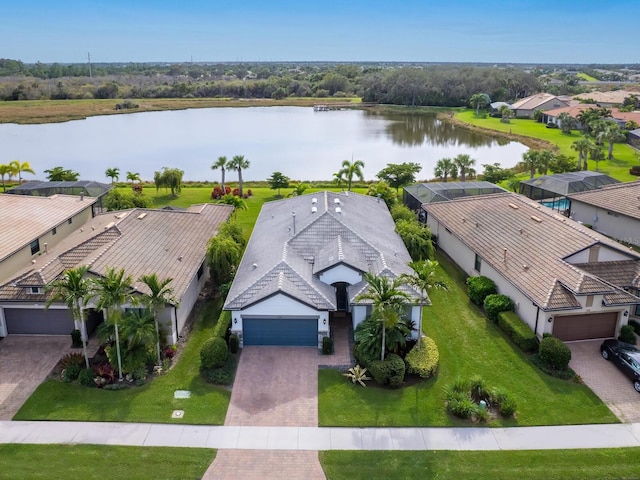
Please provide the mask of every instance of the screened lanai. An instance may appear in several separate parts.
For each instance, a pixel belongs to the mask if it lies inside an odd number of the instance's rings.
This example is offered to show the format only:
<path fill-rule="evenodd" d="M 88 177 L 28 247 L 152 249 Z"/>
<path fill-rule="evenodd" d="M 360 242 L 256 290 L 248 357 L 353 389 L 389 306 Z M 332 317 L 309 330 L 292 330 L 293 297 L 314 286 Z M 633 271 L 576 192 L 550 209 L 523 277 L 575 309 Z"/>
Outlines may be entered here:
<path fill-rule="evenodd" d="M 26 182 L 7 191 L 8 194 L 14 194 L 38 196 L 51 196 L 56 194 L 73 195 L 84 195 L 98 199 L 94 206 L 94 213 L 98 213 L 102 211 L 102 198 L 113 186 L 109 184 L 105 184 L 93 181 L 54 181 L 52 182 L 35 180 Z"/>
<path fill-rule="evenodd" d="M 420 209 L 422 204 L 440 202 L 453 200 L 457 198 L 470 196 L 483 195 L 507 192 L 504 189 L 492 183 L 484 181 L 475 181 L 473 182 L 444 182 L 422 183 L 404 187 L 403 192 L 403 203 L 412 210 L 416 210 Z"/>

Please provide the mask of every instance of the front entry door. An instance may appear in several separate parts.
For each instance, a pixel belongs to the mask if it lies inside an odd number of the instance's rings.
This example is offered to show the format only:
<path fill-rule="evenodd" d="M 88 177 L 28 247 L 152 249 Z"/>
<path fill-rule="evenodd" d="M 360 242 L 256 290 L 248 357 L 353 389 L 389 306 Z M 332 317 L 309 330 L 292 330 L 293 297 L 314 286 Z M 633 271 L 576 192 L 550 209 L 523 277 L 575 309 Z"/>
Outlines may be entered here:
<path fill-rule="evenodd" d="M 336 288 L 336 303 L 338 311 L 347 311 L 348 301 L 347 291 L 348 283 L 344 282 L 338 282 L 332 285 Z"/>

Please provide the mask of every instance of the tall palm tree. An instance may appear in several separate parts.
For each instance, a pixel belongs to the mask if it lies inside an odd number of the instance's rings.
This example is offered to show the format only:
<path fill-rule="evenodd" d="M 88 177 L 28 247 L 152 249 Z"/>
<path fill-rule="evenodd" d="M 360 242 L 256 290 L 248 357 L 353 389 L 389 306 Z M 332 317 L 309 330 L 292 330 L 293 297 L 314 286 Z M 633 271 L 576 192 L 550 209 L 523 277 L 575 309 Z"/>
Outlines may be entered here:
<path fill-rule="evenodd" d="M 25 172 L 35 174 L 35 172 L 30 166 L 29 162 L 21 162 L 18 160 L 12 160 L 9 164 L 13 169 L 13 173 L 18 175 L 20 185 L 22 182 L 21 172 Z"/>
<path fill-rule="evenodd" d="M 243 156 L 245 155 L 235 155 L 227 164 L 227 168 L 237 170 L 238 174 L 238 184 L 239 196 L 243 198 L 243 185 L 242 170 L 246 170 L 250 165 L 250 161 Z"/>
<path fill-rule="evenodd" d="M 346 160 L 342 161 L 342 168 L 337 172 L 339 177 L 347 182 L 347 190 L 350 191 L 352 186 L 353 178 L 356 177 L 363 182 L 364 178 L 362 170 L 365 165 L 363 161 L 359 160 L 353 161 L 353 158 L 352 161 Z"/>
<path fill-rule="evenodd" d="M 111 178 L 111 184 L 114 184 L 114 181 L 117 181 L 119 178 L 119 172 L 120 174 L 119 168 L 113 167 L 111 168 L 107 168 L 105 172 L 105 176 Z"/>
<path fill-rule="evenodd" d="M 128 171 L 127 174 L 127 180 L 131 181 L 133 187 L 133 182 L 135 181 L 139 181 L 140 183 L 141 179 L 140 174 L 136 172 L 132 172 Z"/>
<path fill-rule="evenodd" d="M 465 182 L 466 178 L 466 175 L 472 168 L 476 163 L 475 159 L 473 159 L 467 154 L 458 154 L 453 161 L 458 170 L 460 174 L 461 182 Z"/>
<path fill-rule="evenodd" d="M 536 170 L 540 169 L 541 161 L 541 152 L 536 150 L 529 150 L 522 154 L 522 163 L 529 171 L 530 175 L 530 179 L 534 178 Z"/>
<path fill-rule="evenodd" d="M 591 139 L 586 135 L 572 143 L 571 148 L 578 152 L 578 170 L 588 170 L 588 155 L 589 151 L 593 148 L 593 143 Z"/>
<path fill-rule="evenodd" d="M 118 326 L 119 321 L 122 316 L 122 309 L 123 305 L 132 299 L 132 287 L 133 281 L 131 276 L 125 276 L 124 268 L 117 271 L 113 267 L 108 267 L 104 275 L 93 280 L 90 291 L 90 296 L 96 299 L 96 305 L 98 309 L 106 310 L 107 314 L 107 320 L 113 324 L 115 329 L 115 339 L 117 355 L 119 375 L 119 379 L 121 382 L 123 378 L 122 371 L 122 364 Z"/>
<path fill-rule="evenodd" d="M 626 135 L 622 130 L 616 122 L 608 121 L 606 126 L 601 134 L 602 139 L 608 142 L 608 159 L 611 160 L 613 159 L 613 144 L 616 142 L 621 142 L 626 139 Z"/>
<path fill-rule="evenodd" d="M 438 160 L 434 169 L 434 175 L 439 178 L 442 178 L 443 182 L 448 182 L 448 176 L 451 175 L 452 177 L 457 176 L 457 168 L 452 159 L 450 158 L 443 158 Z"/>
<path fill-rule="evenodd" d="M 219 168 L 221 169 L 221 183 L 222 191 L 225 192 L 225 172 L 229 162 L 228 161 L 226 156 L 222 156 L 218 157 L 217 161 L 212 164 L 211 167 L 212 170 L 215 170 Z"/>
<path fill-rule="evenodd" d="M 81 267 L 67 269 L 64 273 L 62 277 L 54 281 L 47 286 L 46 290 L 51 291 L 52 294 L 46 303 L 46 309 L 53 303 L 59 301 L 64 302 L 71 311 L 74 319 L 80 323 L 82 344 L 86 368 L 89 368 L 89 361 L 87 349 L 87 332 L 84 311 L 90 288 L 89 280 L 84 277 L 89 270 L 89 266 L 79 266 Z"/>
<path fill-rule="evenodd" d="M 14 169 L 9 165 L 7 164 L 0 164 L 0 175 L 2 179 L 3 192 L 6 192 L 5 177 L 5 175 L 8 175 L 8 180 L 11 181 L 11 179 L 14 173 Z"/>
<path fill-rule="evenodd" d="M 363 276 L 368 285 L 366 291 L 356 297 L 356 301 L 369 300 L 373 303 L 372 313 L 372 317 L 378 318 L 382 325 L 382 337 L 381 360 L 384 360 L 386 347 L 386 330 L 395 326 L 398 322 L 405 305 L 410 299 L 409 295 L 400 289 L 404 282 L 399 278 L 391 278 L 383 276 L 376 276 L 366 271 Z"/>
<path fill-rule="evenodd" d="M 476 111 L 476 116 L 479 116 L 479 110 L 483 108 L 490 103 L 490 99 L 488 95 L 484 93 L 476 93 L 470 97 L 470 104 Z"/>
<path fill-rule="evenodd" d="M 149 289 L 149 293 L 144 297 L 144 301 L 153 314 L 155 327 L 156 343 L 157 359 L 158 365 L 161 365 L 160 342 L 159 326 L 158 321 L 158 316 L 167 303 L 177 306 L 177 302 L 173 295 L 173 290 L 168 284 L 172 282 L 172 278 L 167 278 L 163 280 L 158 279 L 157 274 L 143 275 L 139 280 L 145 284 Z"/>

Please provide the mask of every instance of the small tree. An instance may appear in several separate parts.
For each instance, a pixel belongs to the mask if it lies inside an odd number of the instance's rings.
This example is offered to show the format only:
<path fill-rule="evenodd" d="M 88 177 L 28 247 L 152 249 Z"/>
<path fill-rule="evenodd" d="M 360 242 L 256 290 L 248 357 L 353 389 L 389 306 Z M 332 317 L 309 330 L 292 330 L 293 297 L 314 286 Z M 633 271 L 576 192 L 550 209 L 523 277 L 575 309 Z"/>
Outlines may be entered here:
<path fill-rule="evenodd" d="M 107 168 L 105 172 L 105 176 L 111 178 L 111 184 L 112 184 L 119 179 L 119 168 L 113 167 L 109 168 Z"/>
<path fill-rule="evenodd" d="M 472 95 L 469 101 L 470 105 L 475 109 L 476 116 L 479 117 L 479 111 L 484 108 L 491 103 L 491 101 L 488 95 L 484 93 L 477 93 Z"/>
<path fill-rule="evenodd" d="M 69 169 L 65 169 L 61 166 L 57 166 L 50 169 L 44 171 L 45 174 L 48 181 L 76 181 L 80 178 L 80 173 Z"/>
<path fill-rule="evenodd" d="M 407 162 L 400 164 L 389 164 L 376 175 L 381 180 L 389 184 L 393 188 L 395 188 L 397 193 L 399 188 L 409 184 L 415 183 L 415 179 L 417 174 L 422 168 L 420 164 L 412 162 Z"/>
<path fill-rule="evenodd" d="M 561 112 L 557 117 L 557 119 L 560 123 L 562 133 L 567 134 L 571 134 L 571 131 L 577 127 L 577 120 L 566 112 Z"/>
<path fill-rule="evenodd" d="M 342 167 L 334 176 L 335 180 L 339 183 L 346 182 L 348 191 L 351 191 L 353 181 L 354 177 L 359 179 L 362 182 L 364 178 L 362 170 L 365 165 L 363 161 L 359 160 L 351 161 L 345 159 L 342 163 Z"/>
<path fill-rule="evenodd" d="M 207 248 L 206 257 L 209 266 L 211 279 L 217 287 L 230 281 L 242 257 L 242 248 L 234 239 L 228 236 L 218 235 L 209 240 Z"/>
<path fill-rule="evenodd" d="M 277 196 L 281 198 L 281 188 L 288 188 L 289 186 L 290 178 L 278 171 L 272 173 L 272 175 L 266 180 L 269 182 L 271 190 L 277 190 Z"/>
<path fill-rule="evenodd" d="M 182 178 L 185 171 L 175 168 L 163 167 L 161 171 L 156 171 L 154 174 L 154 182 L 157 190 L 162 187 L 171 189 L 171 195 L 175 197 L 179 195 L 181 190 Z"/>

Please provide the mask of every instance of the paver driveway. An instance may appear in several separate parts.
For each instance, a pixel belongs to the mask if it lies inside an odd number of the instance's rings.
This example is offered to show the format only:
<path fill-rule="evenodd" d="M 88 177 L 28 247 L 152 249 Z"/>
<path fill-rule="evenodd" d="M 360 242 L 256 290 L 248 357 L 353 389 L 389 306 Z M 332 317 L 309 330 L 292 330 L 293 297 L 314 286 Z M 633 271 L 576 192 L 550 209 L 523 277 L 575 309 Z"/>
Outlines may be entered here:
<path fill-rule="evenodd" d="M 584 382 L 612 411 L 622 422 L 640 422 L 640 394 L 635 391 L 631 382 L 612 362 L 606 361 L 601 357 L 599 349 L 602 340 L 567 343 L 573 355 L 569 366 L 582 378 Z"/>
<path fill-rule="evenodd" d="M 47 376 L 60 358 L 71 351 L 70 347 L 71 341 L 69 336 L 8 336 L 0 341 L 0 420 L 10 420 L 37 387 Z"/>

